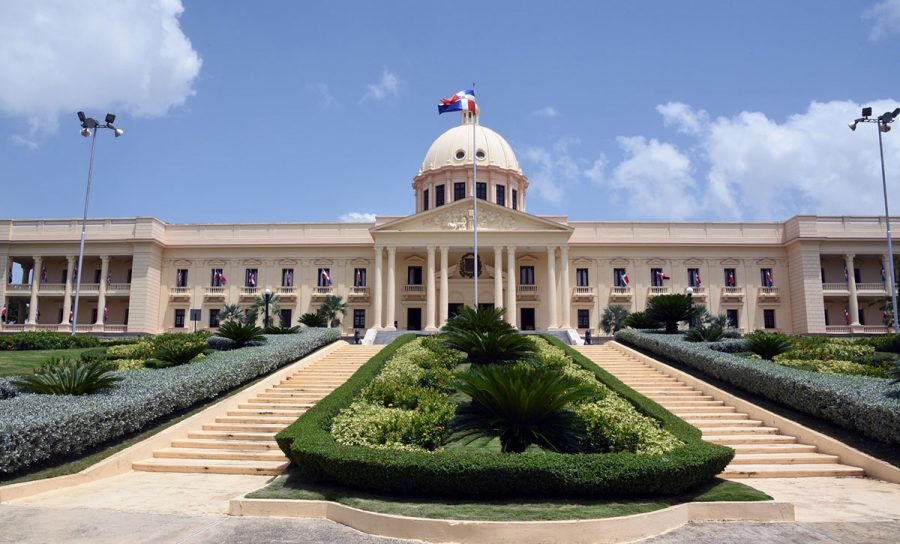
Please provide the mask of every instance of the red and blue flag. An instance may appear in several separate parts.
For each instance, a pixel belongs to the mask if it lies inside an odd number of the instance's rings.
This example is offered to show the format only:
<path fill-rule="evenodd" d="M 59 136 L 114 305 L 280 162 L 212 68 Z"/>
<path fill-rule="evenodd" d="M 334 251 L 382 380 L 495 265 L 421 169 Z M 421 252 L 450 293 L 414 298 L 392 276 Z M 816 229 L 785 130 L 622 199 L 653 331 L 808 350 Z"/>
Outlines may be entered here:
<path fill-rule="evenodd" d="M 449 98 L 441 98 L 438 106 L 439 114 L 448 112 L 461 111 L 476 112 L 476 106 L 474 90 L 465 90 L 457 93 Z"/>

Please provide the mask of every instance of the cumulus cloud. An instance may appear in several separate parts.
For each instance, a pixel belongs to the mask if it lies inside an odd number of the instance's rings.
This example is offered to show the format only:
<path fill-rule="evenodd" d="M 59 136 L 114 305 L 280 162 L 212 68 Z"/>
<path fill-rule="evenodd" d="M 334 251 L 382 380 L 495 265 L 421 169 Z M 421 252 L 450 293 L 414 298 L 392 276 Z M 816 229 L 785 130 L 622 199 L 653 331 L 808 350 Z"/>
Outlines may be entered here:
<path fill-rule="evenodd" d="M 40 2 L 5 2 L 0 27 L 0 113 L 23 120 L 29 129 L 27 136 L 13 135 L 10 140 L 26 145 L 56 130 L 60 114 L 70 115 L 79 110 L 103 113 L 108 109 L 140 116 L 161 116 L 194 94 L 193 85 L 201 66 L 201 59 L 180 27 L 178 18 L 184 10 L 180 0 L 87 0 L 76 2 L 65 0 L 45 0 Z"/>
<path fill-rule="evenodd" d="M 366 90 L 360 102 L 371 100 L 381 101 L 389 97 L 395 97 L 399 94 L 400 81 L 396 75 L 384 68 L 380 81 L 366 85 Z"/>
<path fill-rule="evenodd" d="M 678 132 L 686 134 L 695 134 L 699 133 L 702 127 L 708 120 L 708 114 L 702 110 L 696 111 L 686 104 L 675 102 L 671 102 L 656 106 L 657 111 L 663 118 L 664 126 L 675 126 Z"/>
<path fill-rule="evenodd" d="M 358 212 L 349 212 L 341 215 L 338 219 L 342 222 L 375 222 L 376 213 Z"/>
<path fill-rule="evenodd" d="M 337 103 L 337 99 L 333 95 L 328 85 L 323 82 L 319 82 L 313 87 L 315 91 L 319 94 L 322 100 L 324 107 L 327 108 Z"/>
<path fill-rule="evenodd" d="M 552 106 L 548 106 L 535 110 L 530 114 L 534 116 L 547 117 L 557 117 L 559 114 L 558 110 Z"/>
<path fill-rule="evenodd" d="M 583 174 L 576 159 L 572 155 L 569 147 L 578 144 L 578 140 L 571 138 L 564 138 L 559 140 L 550 148 L 535 146 L 524 149 L 523 159 L 535 166 L 528 171 L 531 192 L 536 192 L 542 198 L 555 204 L 562 203 L 568 188 L 578 183 Z"/>
<path fill-rule="evenodd" d="M 879 39 L 889 34 L 900 31 L 900 0 L 884 0 L 865 10 L 862 16 L 863 20 L 871 24 L 870 37 L 873 41 Z"/>

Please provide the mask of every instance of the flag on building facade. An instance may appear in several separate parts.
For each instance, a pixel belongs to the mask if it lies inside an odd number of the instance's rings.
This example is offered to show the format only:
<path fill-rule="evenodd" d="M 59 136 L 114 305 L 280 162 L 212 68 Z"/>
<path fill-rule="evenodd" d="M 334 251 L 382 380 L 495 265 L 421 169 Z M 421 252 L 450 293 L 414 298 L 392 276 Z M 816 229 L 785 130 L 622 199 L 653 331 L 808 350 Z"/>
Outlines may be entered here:
<path fill-rule="evenodd" d="M 355 284 L 355 286 L 362 286 L 362 276 L 361 272 L 358 268 L 356 271 Z"/>
<path fill-rule="evenodd" d="M 327 270 L 323 269 L 321 271 L 321 277 L 323 281 L 324 284 L 328 286 L 332 285 L 332 281 L 329 274 Z"/>
<path fill-rule="evenodd" d="M 68 322 L 71 323 L 72 323 L 74 318 L 74 314 L 72 310 L 70 310 L 68 317 Z"/>
<path fill-rule="evenodd" d="M 845 281 L 849 281 L 849 276 L 847 267 L 845 265 L 844 270 L 844 275 Z"/>
<path fill-rule="evenodd" d="M 734 287 L 736 283 L 734 273 L 730 271 L 729 272 L 729 273 L 727 281 L 728 286 L 733 287 Z"/>
<path fill-rule="evenodd" d="M 656 274 L 656 278 L 659 280 L 667 280 L 671 279 L 670 275 L 663 273 L 665 272 L 657 271 Z"/>
<path fill-rule="evenodd" d="M 249 272 L 251 273 L 248 273 L 247 281 L 247 285 L 251 287 L 256 287 L 257 283 L 256 276 L 253 272 Z"/>
<path fill-rule="evenodd" d="M 766 279 L 767 287 L 774 287 L 774 283 L 771 271 L 767 269 L 766 274 Z"/>
<path fill-rule="evenodd" d="M 108 287 L 111 283 L 112 277 L 111 272 L 108 272 L 107 276 L 106 277 L 106 283 Z"/>
<path fill-rule="evenodd" d="M 701 277 L 699 271 L 698 271 L 695 276 L 695 287 L 702 287 L 702 282 Z"/>
<path fill-rule="evenodd" d="M 7 314 L 7 306 L 3 305 L 1 310 L 0 308 L 0 321 L 5 322 Z"/>
<path fill-rule="evenodd" d="M 40 279 L 41 277 L 41 282 L 46 282 L 48 277 L 46 265 L 42 265 Z"/>
<path fill-rule="evenodd" d="M 621 277 L 625 287 L 628 287 L 630 282 L 629 277 L 627 273 L 623 273 Z"/>
<path fill-rule="evenodd" d="M 286 287 L 293 287 L 293 274 L 291 270 L 287 270 L 284 275 L 284 283 Z"/>
<path fill-rule="evenodd" d="M 457 93 L 449 98 L 441 98 L 438 106 L 439 114 L 456 111 L 461 111 L 476 112 L 476 106 L 474 90 L 465 90 Z"/>
<path fill-rule="evenodd" d="M 224 286 L 227 284 L 227 280 L 223 273 L 220 271 L 215 272 L 215 277 L 217 285 L 215 286 Z"/>
<path fill-rule="evenodd" d="M 850 323 L 850 316 L 849 311 L 845 306 L 844 313 L 845 324 L 849 325 Z"/>
<path fill-rule="evenodd" d="M 109 316 L 109 312 L 108 307 L 104 307 L 103 312 L 103 321 L 106 322 Z"/>
<path fill-rule="evenodd" d="M 77 265 L 76 265 L 73 270 L 72 279 L 73 282 L 77 282 L 78 276 L 78 269 Z"/>
<path fill-rule="evenodd" d="M 184 275 L 182 270 L 178 270 L 176 276 L 176 286 L 179 287 L 184 287 Z"/>

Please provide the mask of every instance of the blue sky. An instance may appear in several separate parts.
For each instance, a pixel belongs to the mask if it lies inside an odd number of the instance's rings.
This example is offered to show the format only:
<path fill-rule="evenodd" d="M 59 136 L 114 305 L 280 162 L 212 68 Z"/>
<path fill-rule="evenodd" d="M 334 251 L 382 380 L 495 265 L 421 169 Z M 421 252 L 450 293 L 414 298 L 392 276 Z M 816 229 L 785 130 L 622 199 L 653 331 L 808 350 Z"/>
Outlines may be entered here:
<path fill-rule="evenodd" d="M 421 2 L 211 2 L 166 0 L 132 2 L 47 0 L 38 4 L 0 0 L 0 97 L 1 218 L 76 217 L 81 213 L 89 143 L 78 135 L 77 109 L 99 117 L 114 110 L 126 135 L 99 134 L 91 217 L 155 216 L 170 222 L 332 221 L 350 214 L 404 215 L 414 210 L 410 184 L 431 141 L 459 121 L 455 115 L 437 116 L 436 101 L 476 82 L 483 123 L 508 138 L 532 184 L 528 197 L 529 213 L 566 214 L 574 220 L 779 220 L 800 213 L 882 213 L 876 134 L 871 124 L 851 133 L 846 127 L 863 105 L 874 105 L 878 113 L 900 105 L 896 53 L 900 48 L 900 0 L 849 2 L 669 2 L 484 2 L 468 10 Z M 884 137 L 892 205 L 900 214 L 900 129 Z"/>

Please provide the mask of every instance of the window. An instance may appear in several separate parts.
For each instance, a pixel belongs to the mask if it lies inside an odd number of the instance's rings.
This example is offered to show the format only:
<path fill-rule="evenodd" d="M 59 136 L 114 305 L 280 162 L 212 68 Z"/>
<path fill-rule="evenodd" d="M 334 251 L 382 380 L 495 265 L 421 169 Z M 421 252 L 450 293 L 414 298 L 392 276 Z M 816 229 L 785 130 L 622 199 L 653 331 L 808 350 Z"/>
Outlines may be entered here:
<path fill-rule="evenodd" d="M 317 287 L 330 287 L 332 284 L 330 273 L 330 268 L 318 268 L 317 281 Z"/>
<path fill-rule="evenodd" d="M 217 328 L 219 325 L 219 315 L 220 309 L 209 309 L 209 328 Z"/>
<path fill-rule="evenodd" d="M 282 287 L 294 287 L 294 270 L 291 268 L 283 268 L 281 276 L 281 283 Z"/>
<path fill-rule="evenodd" d="M 422 281 L 423 277 L 422 272 L 422 266 L 409 266 L 408 269 L 407 285 L 422 285 Z"/>
<path fill-rule="evenodd" d="M 258 269 L 253 268 L 249 268 L 245 270 L 245 287 L 256 287 L 258 283 Z"/>
<path fill-rule="evenodd" d="M 456 201 L 464 199 L 466 195 L 466 182 L 455 182 L 454 185 L 454 201 Z"/>
<path fill-rule="evenodd" d="M 178 269 L 176 272 L 176 287 L 187 287 L 188 273 L 188 269 Z"/>
<path fill-rule="evenodd" d="M 495 188 L 495 203 L 501 206 L 505 206 L 505 185 L 496 185 Z"/>
<path fill-rule="evenodd" d="M 724 268 L 724 278 L 725 286 L 732 287 L 736 286 L 737 282 L 736 269 L 732 268 Z"/>
<path fill-rule="evenodd" d="M 775 309 L 764 309 L 763 315 L 764 317 L 764 329 L 772 329 L 776 328 L 775 317 Z"/>
<path fill-rule="evenodd" d="M 577 309 L 577 327 L 583 329 L 590 329 L 590 313 L 588 309 Z"/>
<path fill-rule="evenodd" d="M 825 270 L 823 266 L 821 269 L 820 267 L 821 279 L 822 283 L 825 283 Z"/>
<path fill-rule="evenodd" d="M 423 192 L 423 210 L 425 211 L 429 210 L 430 198 L 430 191 L 426 188 Z"/>
<path fill-rule="evenodd" d="M 185 318 L 185 309 L 176 309 L 174 315 L 174 328 L 184 328 Z"/>
<path fill-rule="evenodd" d="M 691 287 L 701 287 L 701 280 L 700 275 L 699 268 L 688 268 L 688 285 Z"/>
<path fill-rule="evenodd" d="M 353 314 L 353 325 L 354 329 L 366 329 L 365 309 L 354 309 Z"/>
<path fill-rule="evenodd" d="M 92 283 L 98 284 L 102 283 L 101 282 L 101 271 L 100 269 L 96 269 L 94 275 L 94 282 Z M 857 282 L 859 281 L 858 279 Z"/>
<path fill-rule="evenodd" d="M 280 320 L 280 326 L 283 328 L 287 328 L 291 327 L 292 323 L 292 310 L 288 309 L 282 309 L 279 314 Z"/>
<path fill-rule="evenodd" d="M 445 185 L 442 184 L 435 187 L 435 207 L 443 206 L 445 203 Z"/>
<path fill-rule="evenodd" d="M 128 324 L 129 316 L 129 309 L 126 308 L 124 314 L 124 319 L 123 324 L 126 325 Z"/>
<path fill-rule="evenodd" d="M 771 268 L 760 268 L 760 285 L 763 287 L 774 287 L 774 280 Z"/>
<path fill-rule="evenodd" d="M 225 285 L 225 278 L 223 273 L 223 269 L 219 268 L 212 268 L 211 271 L 211 287 L 221 287 Z"/>
<path fill-rule="evenodd" d="M 865 318 L 865 310 L 863 309 L 859 309 L 858 312 L 858 321 L 860 325 L 866 325 Z"/>
<path fill-rule="evenodd" d="M 576 268 L 576 286 L 581 287 L 585 287 L 589 286 L 589 274 L 587 268 Z"/>
<path fill-rule="evenodd" d="M 125 283 L 131 284 L 132 282 L 132 269 L 128 269 L 127 272 L 127 282 Z"/>
<path fill-rule="evenodd" d="M 535 275 L 534 266 L 520 266 L 520 276 L 519 281 L 520 285 L 535 285 Z"/>
<path fill-rule="evenodd" d="M 511 196 L 512 204 L 512 209 L 517 210 L 518 208 L 518 192 L 515 188 L 512 191 L 512 198 Z"/>
<path fill-rule="evenodd" d="M 366 276 L 367 268 L 355 268 L 354 273 L 354 287 L 366 287 Z"/>
<path fill-rule="evenodd" d="M 734 328 L 739 328 L 739 314 L 737 309 L 727 309 L 726 313 L 727 321 L 728 326 Z"/>
<path fill-rule="evenodd" d="M 63 322 L 63 308 L 61 307 L 59 308 L 58 317 L 58 322 L 61 323 Z"/>
<path fill-rule="evenodd" d="M 487 182 L 476 182 L 476 195 L 478 199 L 487 200 Z"/>
<path fill-rule="evenodd" d="M 614 268 L 613 273 L 614 279 L 613 277 L 614 287 L 627 287 L 628 285 L 626 280 L 627 276 L 625 268 Z"/>
<path fill-rule="evenodd" d="M 96 323 L 98 318 L 98 311 L 97 307 L 92 309 L 91 318 L 91 323 Z"/>
<path fill-rule="evenodd" d="M 61 272 L 61 283 L 63 283 L 63 284 L 67 283 L 68 270 L 67 269 L 63 269 Z"/>
<path fill-rule="evenodd" d="M 650 274 L 651 286 L 656 287 L 663 287 L 662 268 L 650 268 Z"/>
<path fill-rule="evenodd" d="M 824 314 L 825 321 L 825 325 L 828 326 L 830 325 L 829 314 L 829 313 L 828 309 L 825 309 Z"/>
<path fill-rule="evenodd" d="M 854 280 L 857 284 L 861 283 L 861 272 L 859 268 L 854 268 Z"/>

